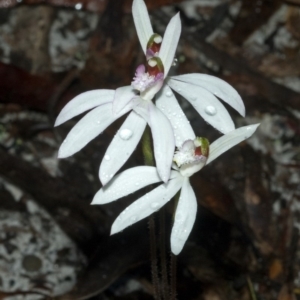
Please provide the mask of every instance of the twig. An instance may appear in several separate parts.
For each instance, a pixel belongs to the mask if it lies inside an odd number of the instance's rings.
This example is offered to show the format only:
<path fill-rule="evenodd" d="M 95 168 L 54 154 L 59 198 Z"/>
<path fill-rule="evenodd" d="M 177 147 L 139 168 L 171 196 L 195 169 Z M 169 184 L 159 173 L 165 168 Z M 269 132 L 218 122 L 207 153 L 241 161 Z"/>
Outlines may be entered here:
<path fill-rule="evenodd" d="M 247 278 L 247 282 L 251 298 L 251 300 L 257 300 L 257 299 L 253 286 L 251 279 L 248 275 Z"/>

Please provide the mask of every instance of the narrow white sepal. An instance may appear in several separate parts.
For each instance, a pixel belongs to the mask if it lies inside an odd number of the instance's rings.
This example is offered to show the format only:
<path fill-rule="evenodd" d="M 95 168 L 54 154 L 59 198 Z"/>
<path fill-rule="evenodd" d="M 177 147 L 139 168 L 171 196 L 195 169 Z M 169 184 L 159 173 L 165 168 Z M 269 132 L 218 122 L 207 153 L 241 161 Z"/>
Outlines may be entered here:
<path fill-rule="evenodd" d="M 156 183 L 161 181 L 159 176 L 155 167 L 145 166 L 140 166 L 126 170 L 112 178 L 110 182 L 104 187 L 99 190 L 96 194 L 91 204 L 104 204 L 112 202 L 118 199 L 128 195 L 148 185 Z"/>
<path fill-rule="evenodd" d="M 118 217 L 113 224 L 111 230 L 111 235 L 121 231 L 127 227 L 147 217 L 153 213 L 158 210 L 170 200 L 178 191 L 181 187 L 183 179 L 181 175 L 175 171 L 177 175 L 176 177 L 165 184 L 163 184 L 143 196 L 134 202 L 125 209 Z"/>
<path fill-rule="evenodd" d="M 138 97 L 131 86 L 125 86 L 116 89 L 115 94 L 113 101 L 113 110 L 114 114 L 116 114 L 120 112 L 133 98 Z"/>
<path fill-rule="evenodd" d="M 153 31 L 148 12 L 147 8 L 143 0 L 134 0 L 133 3 L 132 8 L 132 12 L 135 26 L 140 43 L 143 50 L 146 55 L 146 47 L 149 40 L 153 33 Z"/>
<path fill-rule="evenodd" d="M 132 111 L 126 119 L 114 137 L 107 150 L 101 163 L 99 171 L 99 177 L 103 185 L 107 184 L 111 178 L 115 175 L 128 159 L 132 154 L 141 138 L 146 126 L 147 122 L 143 118 L 133 111 Z"/>
<path fill-rule="evenodd" d="M 61 111 L 57 118 L 54 126 L 58 126 L 63 123 L 80 114 L 88 110 L 101 105 L 112 101 L 114 96 L 115 92 L 114 90 L 109 90 L 104 89 L 100 90 L 94 90 L 83 93 L 77 96 L 65 105 Z"/>
<path fill-rule="evenodd" d="M 166 77 L 168 73 L 171 66 L 172 66 L 179 39 L 181 32 L 181 25 L 180 16 L 178 12 L 170 21 L 165 31 L 161 46 L 159 53 L 159 56 L 164 66 L 164 76 Z"/>
<path fill-rule="evenodd" d="M 156 99 L 156 107 L 160 109 L 163 113 L 169 120 L 173 128 L 175 143 L 177 147 L 181 147 L 185 140 L 194 140 L 196 136 L 189 122 L 181 108 L 174 94 L 170 88 L 166 84 L 164 86 L 157 96 Z"/>
<path fill-rule="evenodd" d="M 210 145 L 209 150 L 209 156 L 206 165 L 208 164 L 225 152 L 234 146 L 246 139 L 250 137 L 255 132 L 257 128 L 260 124 L 252 124 L 254 125 L 250 125 L 242 127 L 241 127 L 225 135 L 218 139 Z"/>
<path fill-rule="evenodd" d="M 235 129 L 235 127 L 231 117 L 228 112 L 224 106 L 213 94 L 202 87 L 176 80 L 170 78 L 167 83 L 171 88 L 187 99 L 202 117 L 205 121 L 224 134 L 229 132 Z"/>
<path fill-rule="evenodd" d="M 74 126 L 65 139 L 62 144 L 59 150 L 58 155 L 59 158 L 64 158 L 72 155 L 80 150 L 88 143 L 98 135 L 104 130 L 113 122 L 118 118 L 130 110 L 129 106 L 124 108 L 119 114 L 115 115 L 112 112 L 112 103 L 108 103 L 100 106 L 94 109 L 88 113 Z"/>
<path fill-rule="evenodd" d="M 229 84 L 225 81 L 217 77 L 205 74 L 198 74 L 193 73 L 191 74 L 186 74 L 177 76 L 173 76 L 170 78 L 174 79 L 199 86 L 207 90 L 227 103 L 238 112 L 243 116 L 245 116 L 245 107 L 242 99 L 236 90 Z"/>
<path fill-rule="evenodd" d="M 160 176 L 163 181 L 167 182 L 169 178 L 175 146 L 174 134 L 172 128 L 171 124 L 165 115 L 154 105 L 150 101 L 149 108 L 149 123 L 151 130 L 153 139 L 154 153 L 156 164 L 157 169 Z"/>
<path fill-rule="evenodd" d="M 181 251 L 193 227 L 196 218 L 197 210 L 197 202 L 195 194 L 189 182 L 189 178 L 185 178 L 183 182 L 180 196 L 178 204 L 176 210 L 174 223 L 172 228 L 171 237 L 171 250 L 173 254 L 178 255 Z"/>

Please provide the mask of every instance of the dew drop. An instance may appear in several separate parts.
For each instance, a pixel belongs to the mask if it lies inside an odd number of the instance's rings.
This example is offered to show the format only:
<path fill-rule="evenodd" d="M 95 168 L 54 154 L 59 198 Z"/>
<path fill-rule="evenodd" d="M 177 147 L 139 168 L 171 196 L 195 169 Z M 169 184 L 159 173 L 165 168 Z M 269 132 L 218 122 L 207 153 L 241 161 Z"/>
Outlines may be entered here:
<path fill-rule="evenodd" d="M 128 129 L 122 129 L 121 131 L 120 129 L 119 135 L 123 140 L 127 140 L 130 139 L 133 133 L 132 130 Z"/>
<path fill-rule="evenodd" d="M 105 155 L 104 158 L 104 159 L 108 161 L 109 159 L 110 161 L 110 156 L 109 155 Z"/>
<path fill-rule="evenodd" d="M 193 96 L 195 95 L 191 96 L 190 98 L 192 101 L 196 101 L 197 100 L 197 96 Z"/>
<path fill-rule="evenodd" d="M 167 92 L 166 93 L 167 98 L 168 97 L 172 97 L 172 93 L 173 92 L 169 91 Z"/>
<path fill-rule="evenodd" d="M 249 126 L 245 129 L 250 130 L 253 128 L 250 126 Z"/>
<path fill-rule="evenodd" d="M 99 119 L 98 121 L 95 122 L 99 125 L 101 122 Z"/>
<path fill-rule="evenodd" d="M 209 116 L 213 116 L 216 115 L 217 111 L 217 109 L 213 106 L 210 105 L 206 107 L 205 110 L 206 114 L 211 115 Z"/>
<path fill-rule="evenodd" d="M 82 3 L 77 3 L 75 6 L 76 11 L 77 10 L 81 10 L 82 8 Z"/>
<path fill-rule="evenodd" d="M 151 202 L 151 208 L 156 210 L 157 208 L 158 210 L 159 204 L 157 202 L 153 202 L 152 204 Z"/>
<path fill-rule="evenodd" d="M 133 222 L 136 222 L 137 220 L 137 216 L 133 216 L 129 219 Z"/>

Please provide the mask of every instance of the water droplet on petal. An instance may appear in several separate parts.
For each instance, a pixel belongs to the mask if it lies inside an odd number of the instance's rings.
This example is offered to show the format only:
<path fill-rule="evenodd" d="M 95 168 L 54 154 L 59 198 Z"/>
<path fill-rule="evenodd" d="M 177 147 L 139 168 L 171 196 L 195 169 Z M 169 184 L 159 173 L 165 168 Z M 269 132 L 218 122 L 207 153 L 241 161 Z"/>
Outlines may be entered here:
<path fill-rule="evenodd" d="M 99 120 L 97 120 L 96 123 L 99 124 L 102 122 Z"/>
<path fill-rule="evenodd" d="M 167 97 L 172 97 L 172 95 L 173 95 L 171 91 L 167 91 L 166 94 Z"/>
<path fill-rule="evenodd" d="M 195 95 L 191 96 L 190 98 L 192 101 L 196 101 L 197 100 L 197 96 L 193 96 Z"/>
<path fill-rule="evenodd" d="M 109 155 L 105 155 L 104 158 L 104 159 L 108 161 L 109 159 L 110 161 L 110 156 Z"/>
<path fill-rule="evenodd" d="M 133 216 L 130 218 L 131 222 L 136 222 L 137 220 L 137 216 Z"/>
<path fill-rule="evenodd" d="M 128 129 L 122 129 L 121 131 L 120 129 L 119 135 L 123 140 L 127 140 L 131 138 L 129 137 L 131 137 L 133 133 L 132 130 Z"/>
<path fill-rule="evenodd" d="M 213 116 L 216 115 L 217 111 L 217 109 L 213 106 L 210 105 L 206 107 L 205 110 L 206 114 L 211 115 L 209 116 Z"/>
<path fill-rule="evenodd" d="M 155 210 L 159 208 L 159 204 L 157 202 L 153 202 L 152 204 L 151 202 L 151 208 Z"/>

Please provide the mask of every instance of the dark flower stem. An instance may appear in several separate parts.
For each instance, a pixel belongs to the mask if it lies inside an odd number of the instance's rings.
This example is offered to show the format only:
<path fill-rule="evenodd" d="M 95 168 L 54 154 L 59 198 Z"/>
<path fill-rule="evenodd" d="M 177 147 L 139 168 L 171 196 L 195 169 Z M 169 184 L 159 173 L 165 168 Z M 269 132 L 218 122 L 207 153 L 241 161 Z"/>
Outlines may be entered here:
<path fill-rule="evenodd" d="M 155 300 L 161 300 L 161 295 L 160 291 L 159 278 L 158 267 L 156 243 L 155 222 L 154 215 L 150 215 L 148 221 L 149 225 L 150 237 L 150 245 L 151 265 L 152 284 L 153 286 L 153 296 Z"/>
<path fill-rule="evenodd" d="M 176 267 L 177 261 L 176 257 L 177 256 L 172 253 L 171 254 L 171 258 L 170 275 L 170 300 L 176 300 L 176 276 L 177 278 L 176 270 L 177 272 Z"/>
<path fill-rule="evenodd" d="M 159 280 L 158 264 L 157 255 L 156 237 L 155 222 L 154 215 L 150 215 L 148 220 L 150 237 L 150 248 L 151 266 L 151 270 L 153 289 L 153 295 L 155 300 L 161 300 L 161 296 Z M 154 160 L 152 148 L 151 146 L 150 131 L 149 127 L 147 126 L 144 132 L 142 139 L 142 147 L 144 158 L 145 165 L 154 166 Z"/>
<path fill-rule="evenodd" d="M 165 245 L 166 241 L 165 236 L 165 209 L 163 206 L 160 210 L 160 257 L 161 261 L 162 281 L 162 289 L 163 299 L 168 300 L 169 292 L 168 273 L 167 268 L 166 249 Z"/>

